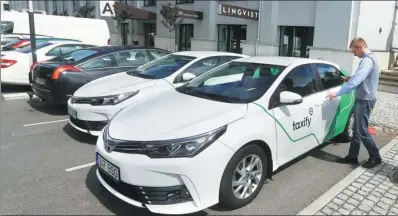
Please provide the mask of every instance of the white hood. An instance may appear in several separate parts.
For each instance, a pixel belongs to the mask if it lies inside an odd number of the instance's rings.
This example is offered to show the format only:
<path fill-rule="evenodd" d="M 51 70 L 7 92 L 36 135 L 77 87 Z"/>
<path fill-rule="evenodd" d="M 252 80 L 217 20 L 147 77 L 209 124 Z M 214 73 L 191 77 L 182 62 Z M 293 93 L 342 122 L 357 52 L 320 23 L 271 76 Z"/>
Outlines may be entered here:
<path fill-rule="evenodd" d="M 79 88 L 74 94 L 74 96 L 83 97 L 105 96 L 123 93 L 136 90 L 153 86 L 156 84 L 158 80 L 145 79 L 130 75 L 129 75 L 124 72 L 123 73 L 119 73 L 100 78 L 92 81 Z"/>
<path fill-rule="evenodd" d="M 110 136 L 116 139 L 138 141 L 165 140 L 192 136 L 211 131 L 241 118 L 247 113 L 247 104 L 238 104 L 219 102 L 183 94 L 176 91 L 169 91 L 162 94 L 158 97 L 143 101 L 134 105 L 129 106 L 115 115 L 110 124 L 109 131 Z"/>

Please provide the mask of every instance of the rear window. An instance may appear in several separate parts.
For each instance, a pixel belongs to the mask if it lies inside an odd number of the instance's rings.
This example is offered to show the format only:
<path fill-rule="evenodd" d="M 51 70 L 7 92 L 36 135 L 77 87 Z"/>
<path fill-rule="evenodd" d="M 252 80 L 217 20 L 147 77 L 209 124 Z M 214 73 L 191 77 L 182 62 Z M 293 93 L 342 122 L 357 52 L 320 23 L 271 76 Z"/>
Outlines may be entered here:
<path fill-rule="evenodd" d="M 32 49 L 31 45 L 27 46 L 26 46 L 22 48 L 15 50 L 15 51 L 23 53 L 29 53 L 33 50 Z M 36 50 L 43 48 L 52 44 L 53 43 L 45 42 L 39 42 L 41 43 L 36 43 Z"/>
<path fill-rule="evenodd" d="M 98 51 L 90 49 L 80 49 L 68 53 L 64 55 L 57 58 L 52 59 L 54 60 L 67 61 L 77 62 L 84 59 L 94 55 L 98 53 Z"/>
<path fill-rule="evenodd" d="M 10 21 L 1 21 L 1 32 L 2 34 L 9 33 L 13 33 L 14 25 L 14 23 Z"/>

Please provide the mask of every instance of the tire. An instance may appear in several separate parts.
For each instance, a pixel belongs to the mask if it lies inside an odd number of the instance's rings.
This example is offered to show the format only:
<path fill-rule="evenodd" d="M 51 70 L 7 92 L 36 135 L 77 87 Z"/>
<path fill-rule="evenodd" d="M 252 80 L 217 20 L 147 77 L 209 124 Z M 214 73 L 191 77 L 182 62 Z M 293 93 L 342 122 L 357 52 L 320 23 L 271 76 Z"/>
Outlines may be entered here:
<path fill-rule="evenodd" d="M 231 209 L 235 209 L 240 208 L 248 204 L 257 196 L 261 189 L 267 176 L 267 157 L 263 150 L 260 146 L 251 144 L 239 150 L 231 159 L 227 165 L 222 177 L 219 196 L 220 204 L 226 207 Z M 262 160 L 256 165 L 254 170 L 258 171 L 260 168 L 262 173 L 259 182 L 255 182 L 256 187 L 249 196 L 243 198 L 239 198 L 234 194 L 232 184 L 235 176 L 239 176 L 235 171 L 237 167 L 242 165 L 240 162 L 244 159 L 252 159 L 248 156 L 254 156 Z M 239 186 L 243 188 L 238 191 L 241 193 L 245 186 Z M 247 160 L 246 164 L 251 160 Z M 237 189 L 236 187 L 233 188 Z"/>
<path fill-rule="evenodd" d="M 352 110 L 349 116 L 348 120 L 346 124 L 346 126 L 343 132 L 337 137 L 339 141 L 344 142 L 350 142 L 352 139 L 352 133 L 351 135 L 349 129 L 351 121 L 353 122 L 354 116 L 354 114 Z"/>

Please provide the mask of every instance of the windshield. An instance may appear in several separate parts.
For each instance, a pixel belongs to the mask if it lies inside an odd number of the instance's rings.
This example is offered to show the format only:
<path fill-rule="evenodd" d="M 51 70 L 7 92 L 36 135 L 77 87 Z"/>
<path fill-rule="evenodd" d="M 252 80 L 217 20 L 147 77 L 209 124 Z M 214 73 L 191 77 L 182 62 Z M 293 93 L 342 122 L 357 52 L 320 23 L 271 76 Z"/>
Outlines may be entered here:
<path fill-rule="evenodd" d="M 14 23 L 10 21 L 1 21 L 1 34 L 9 33 L 13 33 Z"/>
<path fill-rule="evenodd" d="M 15 49 L 15 51 L 23 53 L 30 53 L 32 50 L 32 48 L 30 44 L 29 45 L 18 49 Z M 51 45 L 53 43 L 45 42 L 38 42 L 40 43 L 36 43 L 36 50 L 40 49 L 47 46 Z"/>
<path fill-rule="evenodd" d="M 197 57 L 189 56 L 178 55 L 172 54 L 170 54 L 166 56 L 150 62 L 146 64 L 139 67 L 135 70 L 127 72 L 127 74 L 137 76 L 144 78 L 153 79 L 161 79 L 169 76 L 196 58 Z"/>
<path fill-rule="evenodd" d="M 259 99 L 269 88 L 274 82 L 279 75 L 285 68 L 284 66 L 242 62 L 230 62 L 216 68 L 209 72 L 202 75 L 183 86 L 177 88 L 178 92 L 211 100 L 233 103 L 248 103 Z"/>
<path fill-rule="evenodd" d="M 57 57 L 51 60 L 62 61 L 68 61 L 77 62 L 81 60 L 96 54 L 98 53 L 98 51 L 89 49 L 79 49 L 68 53 L 62 56 L 58 57 Z"/>

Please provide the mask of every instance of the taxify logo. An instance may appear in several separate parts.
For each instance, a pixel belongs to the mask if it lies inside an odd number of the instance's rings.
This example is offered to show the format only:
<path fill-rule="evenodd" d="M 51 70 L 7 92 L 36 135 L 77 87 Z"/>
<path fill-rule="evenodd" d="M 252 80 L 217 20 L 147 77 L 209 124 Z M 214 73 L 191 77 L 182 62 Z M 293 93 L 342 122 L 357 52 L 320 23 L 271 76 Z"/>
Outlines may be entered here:
<path fill-rule="evenodd" d="M 310 116 L 309 118 L 308 116 L 303 119 L 303 120 L 295 122 L 294 120 L 293 123 L 293 130 L 297 130 L 304 127 L 310 127 L 311 121 L 312 120 Z M 313 113 L 313 109 L 311 108 L 310 107 L 309 112 L 309 113 L 311 117 Z"/>

